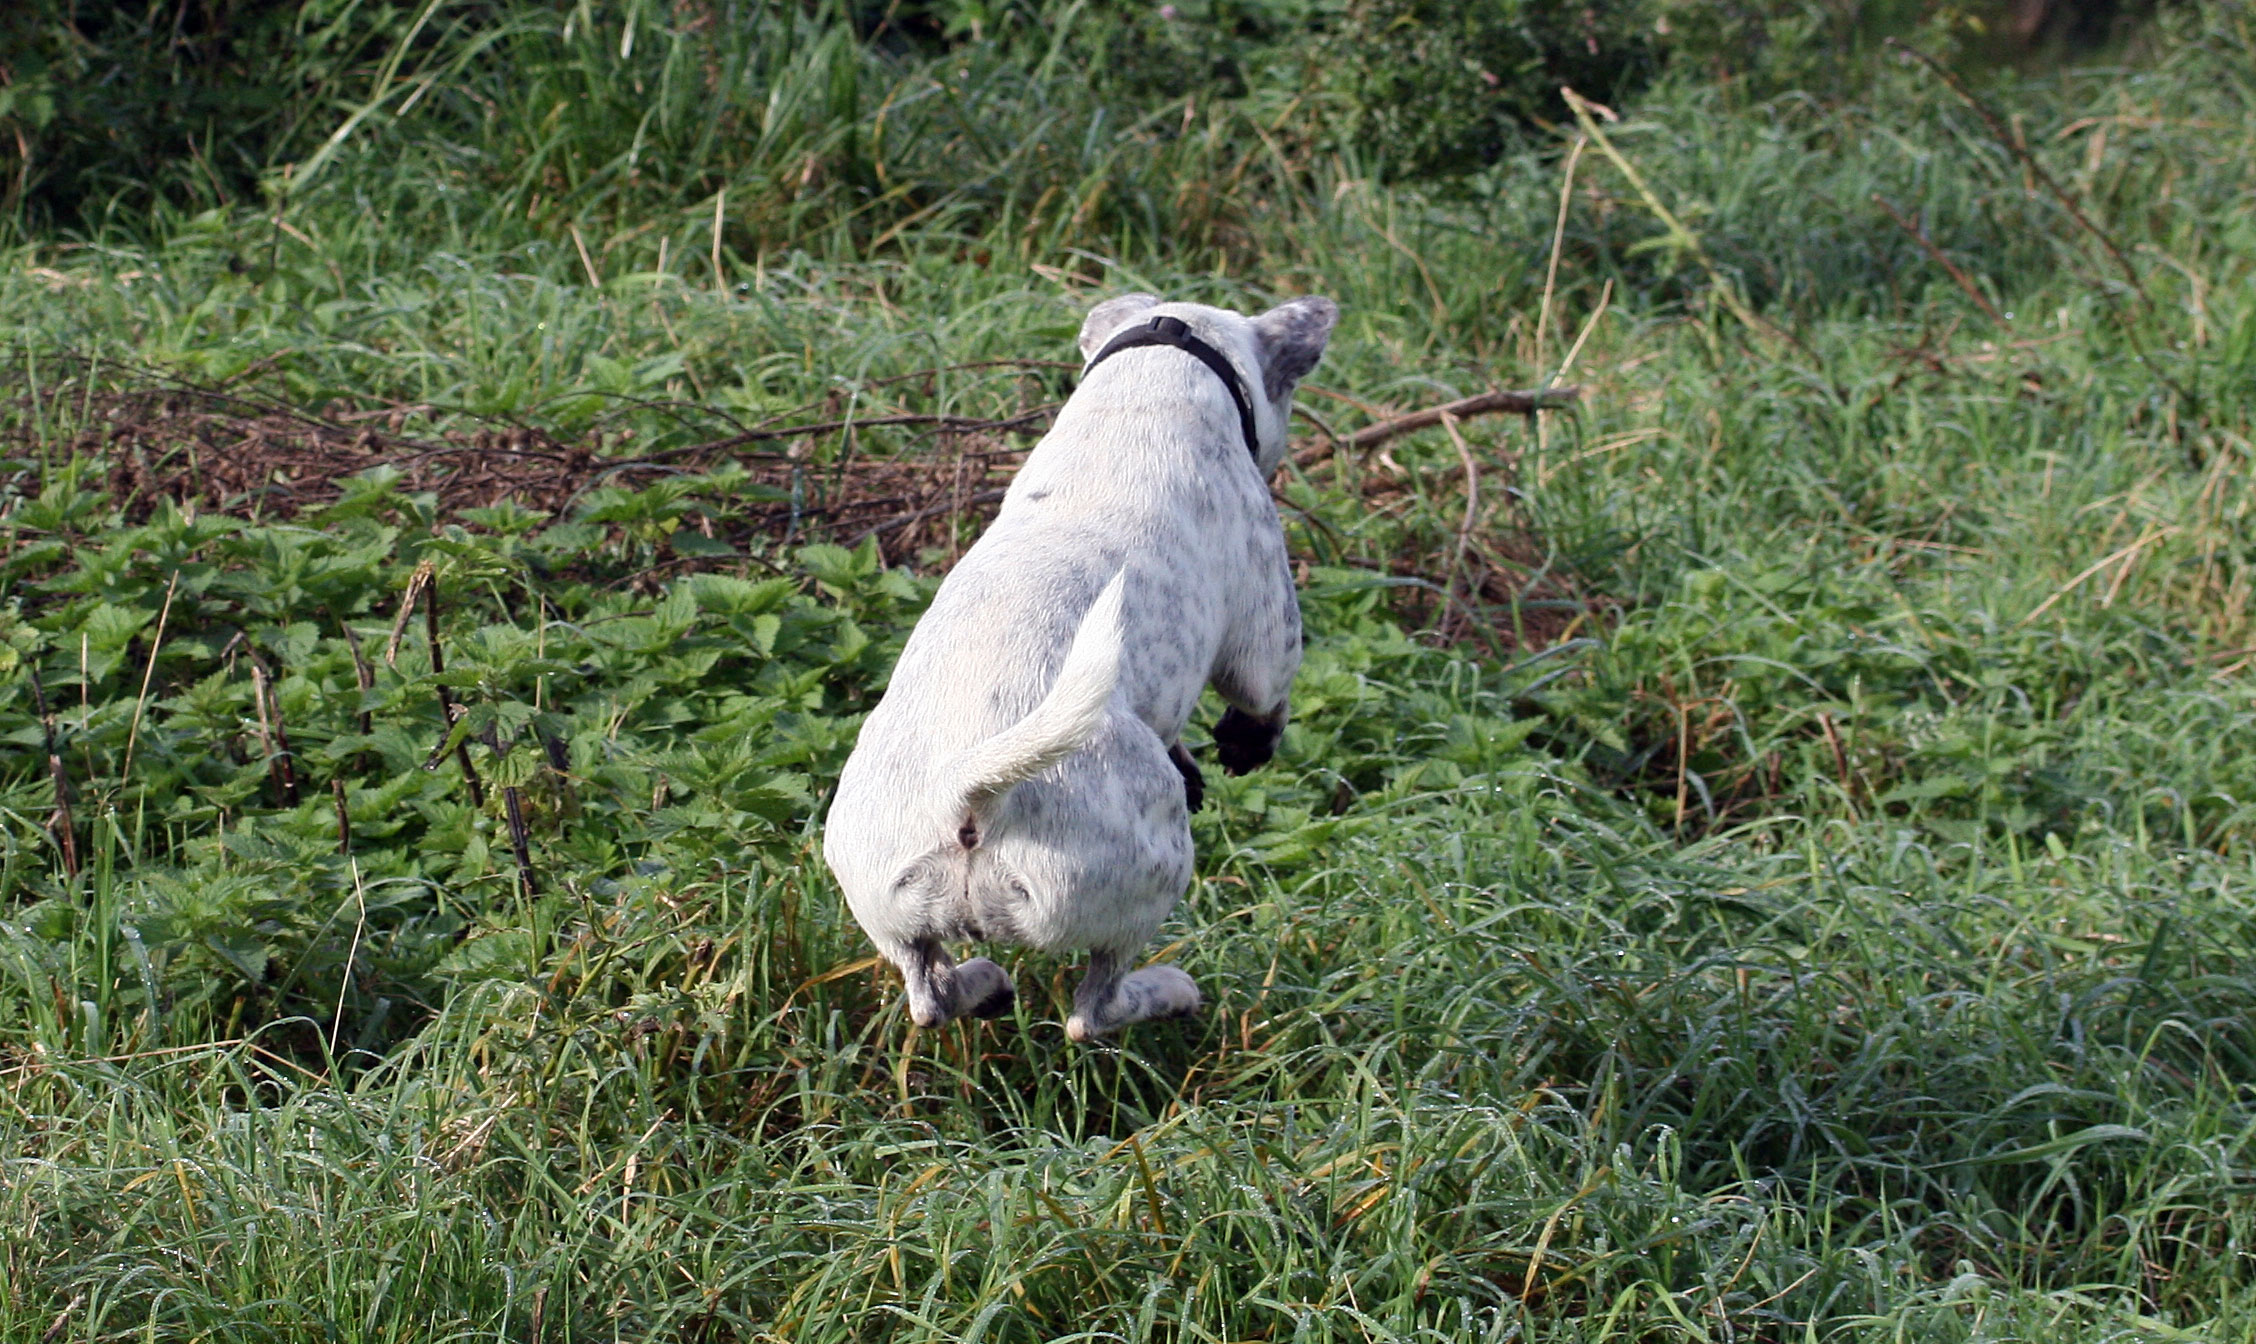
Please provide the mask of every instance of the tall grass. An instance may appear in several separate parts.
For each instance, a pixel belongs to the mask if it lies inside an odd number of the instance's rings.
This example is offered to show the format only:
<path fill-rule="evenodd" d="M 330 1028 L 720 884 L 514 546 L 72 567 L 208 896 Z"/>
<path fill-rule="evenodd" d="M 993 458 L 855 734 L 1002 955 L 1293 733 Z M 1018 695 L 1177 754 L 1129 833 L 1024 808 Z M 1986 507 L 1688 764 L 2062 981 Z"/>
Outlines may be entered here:
<path fill-rule="evenodd" d="M 798 12 L 641 9 L 632 36 L 573 7 L 492 30 L 478 55 L 402 85 L 268 202 L 74 239 L 19 238 L 0 280 L 0 338 L 18 394 L 0 415 L 0 1337 L 2247 1340 L 2256 1214 L 2249 534 L 2256 237 L 2246 216 L 2255 34 L 2236 8 L 2176 13 L 2137 64 L 2005 77 L 1972 90 L 2008 127 L 1908 60 L 1841 105 L 1678 84 L 1444 197 L 1375 185 L 1364 166 L 1296 149 L 1280 108 L 1110 108 L 1058 68 L 975 47 L 949 67 L 862 48 Z M 603 483 L 553 510 L 443 511 L 380 473 L 294 518 L 268 493 L 193 511 L 117 494 L 140 442 L 109 414 L 147 365 L 293 406 L 395 409 L 410 428 L 533 425 L 603 453 L 684 445 L 729 423 L 887 404 L 987 417 L 1055 396 L 1049 374 L 978 361 L 1065 357 L 1082 302 L 1127 285 L 1239 304 L 1326 291 L 1347 313 L 1306 406 L 1332 430 L 1491 385 L 1583 384 L 1584 409 L 1533 427 L 1479 420 L 1289 469 L 1280 481 L 1312 636 L 1283 760 L 1211 787 L 1195 886 L 1164 948 L 1210 991 L 1205 1018 L 1086 1051 L 1056 1029 L 1069 966 L 1025 957 L 1014 1019 L 916 1033 L 814 858 L 826 785 L 955 536 L 917 555 L 784 541 L 752 520 L 775 501 L 729 468 Z M 448 674 L 432 675 L 420 616 L 384 657 L 411 574 L 431 562 Z M 952 471 L 947 444 L 871 428 L 852 451 Z M 436 705 L 441 682 L 471 710 L 462 742 L 489 792 L 473 806 Z M 301 796 L 281 796 L 252 663 L 291 739 Z M 65 861 L 34 668 L 75 812 Z M 531 817 L 533 884 L 510 854 L 504 786 Z"/>

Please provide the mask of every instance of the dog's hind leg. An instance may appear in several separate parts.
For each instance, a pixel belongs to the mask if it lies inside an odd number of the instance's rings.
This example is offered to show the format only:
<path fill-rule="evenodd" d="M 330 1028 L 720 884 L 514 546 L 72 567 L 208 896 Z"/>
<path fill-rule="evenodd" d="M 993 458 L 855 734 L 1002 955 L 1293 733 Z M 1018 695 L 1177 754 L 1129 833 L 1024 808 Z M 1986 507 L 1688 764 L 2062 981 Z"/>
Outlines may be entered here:
<path fill-rule="evenodd" d="M 1075 1009 L 1066 1024 L 1067 1035 L 1077 1042 L 1085 1042 L 1130 1023 L 1153 1018 L 1186 1016 L 1196 1012 L 1203 1003 L 1199 989 L 1188 974 L 1172 964 L 1151 965 L 1125 974 L 1120 970 L 1124 957 L 1116 951 L 1098 950 L 1092 952 L 1087 973 L 1075 992 Z"/>
<path fill-rule="evenodd" d="M 955 964 L 937 939 L 926 938 L 886 953 L 901 971 L 907 990 L 911 1017 L 919 1027 L 932 1028 L 964 1015 L 985 1018 L 999 1017 L 1010 1010 L 1016 991 L 1007 973 L 993 961 L 983 957 Z"/>
<path fill-rule="evenodd" d="M 1015 987 L 1009 975 L 997 963 L 987 958 L 981 957 L 967 960 L 956 967 L 960 1001 L 967 1006 L 962 1010 L 970 1016 L 983 1019 L 999 1018 L 1009 1013 L 1015 1001 Z"/>

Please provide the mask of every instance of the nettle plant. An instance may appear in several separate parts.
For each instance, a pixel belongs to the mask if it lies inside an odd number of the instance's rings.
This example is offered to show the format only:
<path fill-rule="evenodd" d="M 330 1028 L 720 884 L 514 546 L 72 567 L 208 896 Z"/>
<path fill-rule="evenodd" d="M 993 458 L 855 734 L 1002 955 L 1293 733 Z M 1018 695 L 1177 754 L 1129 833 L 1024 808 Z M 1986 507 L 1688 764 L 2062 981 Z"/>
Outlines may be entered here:
<path fill-rule="evenodd" d="M 329 508 L 281 522 L 190 512 L 165 502 L 135 521 L 68 467 L 10 509 L 0 650 L 0 975 L 24 990 L 3 1000 L 38 1019 L 14 1024 L 85 1049 L 124 1049 L 262 1027 L 301 1034 L 300 1047 L 383 1049 L 473 984 L 532 987 L 595 1015 L 657 1016 L 642 982 L 758 973 L 763 1003 L 858 956 L 810 857 L 824 798 L 932 582 L 882 562 L 876 545 L 734 549 L 735 524 L 770 493 L 729 471 L 590 490 L 557 517 L 510 502 L 443 517 L 384 470 L 354 479 Z M 1259 874 L 1347 881 L 1326 857 L 1401 806 L 1461 789 L 1535 796 L 1552 779 L 1494 670 L 1410 638 L 1387 616 L 1386 591 L 1359 571 L 1317 569 L 1303 597 L 1315 636 L 1286 767 L 1241 780 L 1215 778 L 1215 803 L 1196 819 L 1205 867 L 1226 883 Z M 712 901 L 746 906 L 721 946 L 620 952 L 676 933 Z"/>
<path fill-rule="evenodd" d="M 517 918 L 535 895 L 589 901 L 654 872 L 788 868 L 867 699 L 928 588 L 904 571 L 880 568 L 876 550 L 820 546 L 665 579 L 667 524 L 698 508 L 725 514 L 735 503 L 708 480 L 593 493 L 566 519 L 506 504 L 435 525 L 433 503 L 372 474 L 322 514 L 279 523 L 187 512 L 166 503 L 130 524 L 68 469 L 10 512 L 0 646 L 0 974 L 22 979 L 57 1027 L 120 1044 L 176 1013 L 219 1026 L 307 1013 L 381 1038 L 408 1025 L 396 1005 L 428 1002 L 445 978 L 500 970 L 481 933 Z"/>

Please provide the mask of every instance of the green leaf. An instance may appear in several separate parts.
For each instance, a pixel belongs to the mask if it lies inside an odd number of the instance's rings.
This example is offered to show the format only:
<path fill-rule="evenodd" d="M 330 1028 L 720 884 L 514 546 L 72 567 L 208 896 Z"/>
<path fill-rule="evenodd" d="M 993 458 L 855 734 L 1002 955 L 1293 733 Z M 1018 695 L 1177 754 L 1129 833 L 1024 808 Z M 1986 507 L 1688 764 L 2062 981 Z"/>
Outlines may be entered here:
<path fill-rule="evenodd" d="M 209 933 L 204 938 L 205 945 L 218 954 L 253 984 L 263 983 L 271 953 L 269 948 L 257 935 L 245 930 Z"/>
<path fill-rule="evenodd" d="M 686 558 L 727 558 L 736 556 L 738 552 L 726 541 L 705 536 L 697 530 L 685 529 L 672 533 L 668 540 L 669 546 L 676 554 Z"/>

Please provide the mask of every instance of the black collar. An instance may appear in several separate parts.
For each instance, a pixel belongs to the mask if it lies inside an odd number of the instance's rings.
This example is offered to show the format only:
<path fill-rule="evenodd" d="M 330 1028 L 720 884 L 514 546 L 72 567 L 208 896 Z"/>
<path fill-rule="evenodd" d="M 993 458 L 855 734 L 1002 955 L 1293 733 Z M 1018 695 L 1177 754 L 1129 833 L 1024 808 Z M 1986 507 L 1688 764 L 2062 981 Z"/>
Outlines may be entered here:
<path fill-rule="evenodd" d="M 1117 334 L 1085 366 L 1083 376 L 1101 362 L 1120 351 L 1143 346 L 1164 345 L 1179 348 L 1199 359 L 1221 379 L 1236 405 L 1247 450 L 1258 459 L 1256 422 L 1252 402 L 1237 371 L 1218 350 L 1192 333 L 1180 319 L 1162 315 Z"/>

